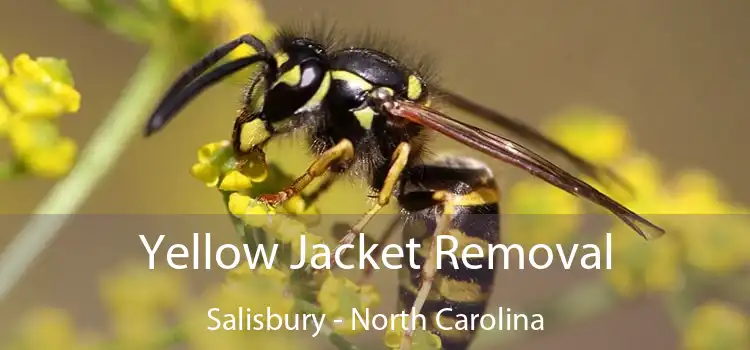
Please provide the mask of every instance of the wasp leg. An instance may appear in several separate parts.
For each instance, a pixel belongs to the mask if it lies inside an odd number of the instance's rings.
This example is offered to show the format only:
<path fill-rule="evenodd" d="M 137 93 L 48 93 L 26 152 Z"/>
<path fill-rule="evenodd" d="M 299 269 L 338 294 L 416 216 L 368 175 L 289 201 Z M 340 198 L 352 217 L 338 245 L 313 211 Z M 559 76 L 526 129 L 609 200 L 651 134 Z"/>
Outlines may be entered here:
<path fill-rule="evenodd" d="M 354 149 L 352 144 L 348 139 L 344 139 L 337 144 L 320 155 L 308 168 L 305 174 L 299 177 L 289 186 L 280 192 L 273 194 L 260 195 L 257 199 L 271 206 L 277 205 L 298 194 L 304 190 L 313 180 L 323 175 L 328 171 L 330 167 L 336 163 L 347 162 L 351 161 L 354 157 Z"/>
<path fill-rule="evenodd" d="M 437 257 L 436 242 L 439 235 L 446 234 L 450 228 L 451 222 L 453 218 L 454 206 L 451 200 L 452 196 L 446 192 L 435 192 L 434 199 L 442 202 L 443 212 L 438 221 L 428 249 L 428 255 L 422 268 L 421 281 L 411 311 L 409 319 L 414 321 L 417 315 L 421 313 L 422 308 L 427 300 L 432 288 L 437 272 Z M 402 350 L 409 350 L 411 347 L 414 329 L 408 328 L 404 330 L 400 348 Z"/>
<path fill-rule="evenodd" d="M 407 143 L 401 143 L 395 150 L 392 158 L 392 162 L 381 190 L 379 192 L 377 202 L 349 231 L 338 243 L 337 248 L 344 244 L 351 244 L 356 237 L 358 232 L 362 232 L 364 228 L 370 220 L 388 204 L 393 196 L 393 192 L 400 177 L 407 164 L 411 150 L 411 146 Z M 333 252 L 331 255 L 331 262 L 334 258 Z"/>
<path fill-rule="evenodd" d="M 330 172 L 330 171 L 325 174 L 324 180 L 315 188 L 308 193 L 302 195 L 307 207 L 314 205 L 321 196 L 325 194 L 336 181 L 340 178 L 341 174 L 337 172 Z"/>

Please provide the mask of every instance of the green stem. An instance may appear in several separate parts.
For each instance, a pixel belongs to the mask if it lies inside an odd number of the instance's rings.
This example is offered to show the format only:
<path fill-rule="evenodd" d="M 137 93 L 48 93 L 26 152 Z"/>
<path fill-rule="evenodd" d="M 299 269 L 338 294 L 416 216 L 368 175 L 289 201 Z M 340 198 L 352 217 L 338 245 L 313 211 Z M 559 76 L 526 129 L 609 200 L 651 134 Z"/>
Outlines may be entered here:
<path fill-rule="evenodd" d="M 143 120 L 169 78 L 173 65 L 172 54 L 155 50 L 146 55 L 119 100 L 83 150 L 75 167 L 70 174 L 58 183 L 36 209 L 30 221 L 7 247 L 0 257 L 0 301 L 6 296 L 33 261 L 51 241 L 72 214 L 76 213 L 100 182 L 110 171 L 135 135 L 139 134 Z"/>

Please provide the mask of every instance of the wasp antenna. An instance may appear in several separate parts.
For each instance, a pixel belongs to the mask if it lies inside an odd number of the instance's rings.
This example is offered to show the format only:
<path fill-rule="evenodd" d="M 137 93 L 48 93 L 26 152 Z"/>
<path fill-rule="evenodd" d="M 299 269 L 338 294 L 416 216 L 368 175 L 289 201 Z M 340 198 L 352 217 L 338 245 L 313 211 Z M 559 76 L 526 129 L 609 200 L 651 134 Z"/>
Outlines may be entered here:
<path fill-rule="evenodd" d="M 243 35 L 214 49 L 182 73 L 178 79 L 172 84 L 150 117 L 145 128 L 144 133 L 147 137 L 159 130 L 172 118 L 174 114 L 168 114 L 164 112 L 174 108 L 165 108 L 172 104 L 178 110 L 204 88 L 196 87 L 195 92 L 186 96 L 183 91 L 188 89 L 193 83 L 211 81 L 210 85 L 230 74 L 248 65 L 261 60 L 265 61 L 269 66 L 276 67 L 275 58 L 269 54 L 265 44 L 255 36 L 249 35 Z M 224 76 L 217 74 L 211 78 L 195 80 L 213 65 L 225 57 L 241 44 L 246 44 L 255 50 L 257 54 L 246 57 L 254 60 L 242 67 L 231 69 L 235 65 L 239 65 L 240 59 L 228 63 L 214 70 L 217 71 L 223 67 Z"/>
<path fill-rule="evenodd" d="M 264 60 L 265 56 L 255 55 L 253 56 L 245 57 L 231 61 L 220 66 L 208 73 L 200 77 L 183 89 L 180 93 L 173 96 L 168 100 L 165 100 L 153 114 L 146 125 L 145 134 L 149 136 L 164 126 L 184 107 L 201 92 L 234 73 L 248 66 L 258 62 Z"/>

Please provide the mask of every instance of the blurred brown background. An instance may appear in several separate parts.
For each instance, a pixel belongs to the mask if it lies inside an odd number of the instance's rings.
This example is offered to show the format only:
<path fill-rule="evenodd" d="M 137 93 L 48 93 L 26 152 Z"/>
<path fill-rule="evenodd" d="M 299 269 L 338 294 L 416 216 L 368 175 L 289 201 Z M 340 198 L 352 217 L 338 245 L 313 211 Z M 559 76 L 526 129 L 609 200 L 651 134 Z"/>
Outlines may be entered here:
<path fill-rule="evenodd" d="M 303 20 L 313 12 L 335 19 L 343 28 L 364 29 L 362 24 L 418 44 L 437 58 L 444 84 L 491 107 L 522 117 L 532 123 L 571 106 L 583 105 L 601 108 L 627 118 L 640 147 L 651 153 L 670 170 L 699 167 L 712 171 L 725 185 L 734 200 L 750 203 L 749 168 L 747 160 L 750 100 L 750 21 L 750 2 L 742 0 L 704 1 L 693 0 L 567 1 L 545 0 L 454 1 L 440 0 L 323 1 L 280 0 L 262 2 L 275 23 Z M 186 171 L 194 159 L 194 149 L 207 141 L 228 138 L 239 94 L 237 87 L 223 86 L 210 91 L 190 108 L 164 133 L 149 141 L 138 139 L 82 210 L 91 214 L 221 213 L 216 192 L 203 189 Z M 0 1 L 0 50 L 8 59 L 23 51 L 35 56 L 66 57 L 83 97 L 81 113 L 64 119 L 63 130 L 83 144 L 112 105 L 144 50 L 59 8 L 54 1 L 29 0 L 23 1 Z M 110 255 L 123 255 L 117 247 L 138 238 L 134 236 L 106 236 L 106 246 L 62 237 L 45 254 L 64 258 L 68 265 L 42 259 L 0 308 L 0 328 L 5 329 L 25 309 L 40 302 L 69 307 L 77 315 L 89 320 L 95 267 L 109 263 Z M 677 346 L 672 331 L 661 311 L 646 303 L 628 307 L 564 332 L 549 333 L 513 349 L 602 348 L 668 349 Z M 34 180 L 0 185 L 0 213 L 29 213 L 52 185 Z M 548 286 L 549 273 L 542 277 L 511 275 L 500 280 L 513 288 L 503 292 L 511 300 Z M 0 246 L 8 242 L 18 227 L 3 227 Z M 354 197 L 352 210 L 361 210 L 365 204 Z M 299 170 L 307 164 L 301 162 L 290 167 Z"/>

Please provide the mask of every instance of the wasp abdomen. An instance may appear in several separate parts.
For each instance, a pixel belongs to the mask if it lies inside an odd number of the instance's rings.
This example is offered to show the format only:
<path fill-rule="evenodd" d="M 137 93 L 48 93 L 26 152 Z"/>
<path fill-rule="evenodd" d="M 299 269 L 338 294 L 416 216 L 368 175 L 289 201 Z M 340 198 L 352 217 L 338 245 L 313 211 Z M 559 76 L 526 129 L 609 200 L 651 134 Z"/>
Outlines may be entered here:
<path fill-rule="evenodd" d="M 495 272 L 489 269 L 491 256 L 464 258 L 462 254 L 463 247 L 469 244 L 485 247 L 500 242 L 500 194 L 490 171 L 480 163 L 469 158 L 451 157 L 432 164 L 417 166 L 406 175 L 399 201 L 409 214 L 403 237 L 404 243 L 413 238 L 421 247 L 414 261 L 421 269 L 414 269 L 406 262 L 400 276 L 399 307 L 409 311 L 414 304 L 418 290 L 422 282 L 422 268 L 426 262 L 432 240 L 439 240 L 442 252 L 447 253 L 439 257 L 439 266 L 430 292 L 420 312 L 425 316 L 426 328 L 441 337 L 444 349 L 466 349 L 474 337 L 475 330 L 458 330 L 455 323 L 460 319 L 471 319 L 473 315 L 480 315 L 484 313 L 495 282 Z M 436 233 L 436 227 L 446 209 L 452 210 L 453 215 L 448 232 Z M 451 202 L 435 200 L 435 193 L 450 193 Z"/>

